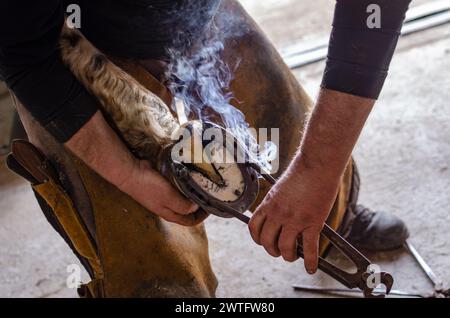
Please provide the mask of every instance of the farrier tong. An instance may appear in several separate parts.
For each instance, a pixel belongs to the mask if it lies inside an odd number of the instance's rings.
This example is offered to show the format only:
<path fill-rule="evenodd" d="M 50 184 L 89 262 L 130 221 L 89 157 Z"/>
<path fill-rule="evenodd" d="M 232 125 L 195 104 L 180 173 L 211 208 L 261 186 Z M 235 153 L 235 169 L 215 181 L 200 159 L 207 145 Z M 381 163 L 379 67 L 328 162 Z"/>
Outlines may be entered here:
<path fill-rule="evenodd" d="M 170 155 L 171 147 L 168 147 L 161 152 L 161 166 L 159 170 L 185 195 L 200 206 L 206 212 L 221 217 L 234 217 L 247 224 L 251 220 L 244 213 L 256 198 L 259 187 L 257 179 L 260 175 L 273 186 L 277 180 L 263 170 L 259 165 L 248 160 L 244 163 L 237 163 L 244 178 L 245 188 L 244 193 L 238 200 L 231 202 L 220 201 L 207 193 L 190 177 L 188 165 L 175 160 Z M 376 271 L 378 267 L 373 264 L 364 255 L 326 224 L 325 224 L 321 233 L 326 238 L 342 253 L 353 262 L 357 269 L 355 273 L 346 272 L 321 257 L 319 259 L 318 268 L 350 289 L 358 288 L 363 292 L 365 297 L 371 297 L 382 298 L 391 291 L 394 279 L 389 273 Z M 224 134 L 228 134 L 224 128 L 212 123 L 203 123 L 204 127 L 215 127 L 221 130 Z M 224 143 L 224 147 L 240 147 L 236 139 L 229 144 Z M 303 258 L 303 249 L 298 243 L 297 251 L 298 255 Z M 385 286 L 385 293 L 378 293 L 380 284 Z"/>
<path fill-rule="evenodd" d="M 327 239 L 356 266 L 357 271 L 354 273 L 349 273 L 339 268 L 321 257 L 319 257 L 318 268 L 350 289 L 357 288 L 363 291 L 364 297 L 379 298 L 384 298 L 386 294 L 389 294 L 394 282 L 392 275 L 386 272 L 376 272 L 377 267 L 357 249 L 325 223 L 321 233 Z M 272 185 L 276 184 L 276 180 L 270 174 L 262 174 L 262 177 Z M 374 289 L 380 290 L 380 285 L 384 285 L 385 289 L 385 294 L 381 293 L 374 294 Z M 304 257 L 303 251 L 300 243 L 297 248 L 297 252 L 300 257 Z M 247 216 L 247 219 L 240 219 L 246 223 L 250 220 Z"/>

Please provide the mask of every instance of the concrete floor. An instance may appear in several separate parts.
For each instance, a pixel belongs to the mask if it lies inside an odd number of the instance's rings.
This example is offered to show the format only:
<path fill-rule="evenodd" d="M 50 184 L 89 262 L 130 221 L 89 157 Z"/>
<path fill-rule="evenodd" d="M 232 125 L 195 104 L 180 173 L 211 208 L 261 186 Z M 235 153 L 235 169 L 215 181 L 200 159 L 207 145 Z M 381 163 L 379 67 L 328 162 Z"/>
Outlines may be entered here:
<path fill-rule="evenodd" d="M 450 285 L 450 213 L 450 76 L 450 29 L 449 24 L 401 39 L 383 92 L 354 152 L 362 176 L 361 202 L 371 207 L 388 211 L 402 217 L 410 228 L 411 240 L 440 277 Z M 0 266 L 0 297 L 74 297 L 76 292 L 66 288 L 67 266 L 78 261 L 47 223 L 39 210 L 28 185 L 5 169 L 2 156 L 0 166 Z M 340 286 L 324 274 L 309 276 L 304 272 L 302 261 L 291 264 L 272 258 L 252 242 L 246 227 L 235 221 L 210 217 L 207 221 L 212 262 L 220 282 L 218 296 L 231 297 L 313 297 L 318 295 L 296 292 L 290 287 L 290 283 L 304 283 L 325 286 Z M 332 15 L 332 0 L 317 0 L 312 2 L 289 0 L 242 0 L 245 5 L 279 49 L 300 41 L 311 42 L 327 36 Z M 395 288 L 419 291 L 430 291 L 431 286 L 407 252 L 399 251 L 368 256 L 396 277 Z M 317 63 L 295 71 L 296 76 L 312 96 L 316 95 L 324 64 Z M 343 260 L 335 253 L 331 253 L 332 260 L 342 265 Z M 2 111 L 10 104 L 3 98 L 0 103 Z M 415 6 L 426 1 L 415 1 Z"/>

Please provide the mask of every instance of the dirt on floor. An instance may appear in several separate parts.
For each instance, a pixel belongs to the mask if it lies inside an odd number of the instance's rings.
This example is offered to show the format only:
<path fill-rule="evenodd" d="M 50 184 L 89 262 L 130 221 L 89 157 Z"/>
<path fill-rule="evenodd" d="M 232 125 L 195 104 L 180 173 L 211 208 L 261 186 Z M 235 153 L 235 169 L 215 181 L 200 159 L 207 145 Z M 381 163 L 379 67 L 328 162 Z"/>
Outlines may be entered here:
<path fill-rule="evenodd" d="M 360 171 L 362 182 L 360 201 L 371 208 L 390 212 L 404 219 L 410 230 L 411 240 L 440 278 L 450 285 L 450 233 L 449 229 L 450 219 L 450 73 L 450 29 L 448 24 L 401 39 L 383 92 L 363 132 L 354 153 Z M 74 290 L 66 288 L 67 265 L 79 262 L 45 220 L 36 203 L 29 186 L 6 169 L 2 161 L 0 165 L 0 286 L 0 297 L 72 297 L 76 295 Z M 305 273 L 301 260 L 291 264 L 270 257 L 259 247 L 253 243 L 246 227 L 237 221 L 210 217 L 206 223 L 210 241 L 210 250 L 213 266 L 219 279 L 218 297 L 315 297 L 319 295 L 293 291 L 291 284 L 300 283 L 321 286 L 340 286 L 321 272 L 311 277 Z M 328 35 L 332 17 L 333 1 L 325 0 L 307 1 L 285 0 L 242 0 L 244 4 L 279 49 L 301 42 L 316 41 Z M 431 285 L 408 253 L 400 251 L 367 255 L 384 269 L 390 271 L 395 277 L 395 288 L 421 292 L 431 291 Z M 294 71 L 295 75 L 313 97 L 317 94 L 324 64 L 320 62 Z M 341 264 L 345 261 L 334 250 L 330 256 L 334 262 Z M 9 102 L 3 97 L 0 106 L 3 111 Z M 427 1 L 414 1 L 415 6 Z"/>

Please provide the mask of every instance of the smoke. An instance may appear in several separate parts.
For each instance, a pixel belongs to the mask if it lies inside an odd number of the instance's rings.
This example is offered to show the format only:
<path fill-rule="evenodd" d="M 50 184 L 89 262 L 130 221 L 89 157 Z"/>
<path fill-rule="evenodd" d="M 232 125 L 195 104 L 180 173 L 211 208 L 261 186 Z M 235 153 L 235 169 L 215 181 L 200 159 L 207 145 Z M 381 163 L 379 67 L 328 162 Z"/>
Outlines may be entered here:
<path fill-rule="evenodd" d="M 222 59 L 220 55 L 224 47 L 223 42 L 215 40 L 200 48 L 198 52 L 189 57 L 172 52 L 169 70 L 171 77 L 169 84 L 169 88 L 176 98 L 184 102 L 186 114 L 195 113 L 199 118 L 208 119 L 212 119 L 215 113 L 219 115 L 226 128 L 244 127 L 248 127 L 243 114 L 230 103 L 234 96 L 229 89 L 233 74 L 229 67 Z M 214 113 L 210 113 L 212 109 Z"/>
<path fill-rule="evenodd" d="M 247 26 L 238 20 L 239 18 L 223 10 L 218 10 L 217 6 L 212 6 L 210 14 L 214 14 L 214 19 L 205 28 L 205 32 L 200 32 L 195 40 L 186 41 L 186 32 L 182 38 L 183 31 L 177 32 L 178 36 L 183 39 L 182 43 L 190 42 L 190 48 L 183 45 L 173 47 L 168 49 L 170 60 L 166 76 L 168 87 L 175 98 L 183 102 L 187 116 L 193 115 L 197 118 L 223 124 L 223 126 L 232 132 L 245 147 L 250 156 L 251 160 L 269 169 L 268 161 L 261 158 L 261 154 L 268 153 L 273 154 L 275 145 L 268 143 L 261 150 L 251 131 L 243 113 L 231 104 L 232 101 L 239 103 L 234 97 L 231 91 L 230 86 L 234 73 L 238 68 L 241 61 L 237 56 L 230 66 L 225 62 L 222 56 L 224 44 L 231 36 L 235 39 L 245 34 Z M 204 9 L 196 12 L 197 4 L 192 4 L 184 9 L 184 17 L 188 16 L 191 24 L 202 25 L 201 19 L 206 17 Z M 267 150 L 268 146 L 271 150 Z"/>

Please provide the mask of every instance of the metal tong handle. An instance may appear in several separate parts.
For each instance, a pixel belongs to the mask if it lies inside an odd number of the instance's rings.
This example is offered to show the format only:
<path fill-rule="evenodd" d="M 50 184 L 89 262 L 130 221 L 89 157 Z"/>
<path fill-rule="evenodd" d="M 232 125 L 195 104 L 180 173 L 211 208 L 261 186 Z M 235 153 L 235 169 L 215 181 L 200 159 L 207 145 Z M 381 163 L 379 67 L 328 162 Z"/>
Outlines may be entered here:
<path fill-rule="evenodd" d="M 348 288 L 362 287 L 360 278 L 361 274 L 365 273 L 371 262 L 361 253 L 341 236 L 325 223 L 321 233 L 325 237 L 348 258 L 354 263 L 357 268 L 357 273 L 352 274 L 345 271 L 332 264 L 320 256 L 319 259 L 318 267 L 326 273 L 336 279 Z M 276 182 L 276 179 L 268 173 L 264 173 L 260 175 L 273 186 Z M 303 251 L 301 245 L 298 245 L 297 252 L 300 257 L 304 258 Z M 251 166 L 258 171 L 262 171 L 260 166 L 256 164 L 250 163 Z"/>
<path fill-rule="evenodd" d="M 350 260 L 351 260 L 357 269 L 357 273 L 350 273 L 343 270 L 321 257 L 319 257 L 318 265 L 319 269 L 349 288 L 357 288 L 361 289 L 366 297 L 384 297 L 384 295 L 374 295 L 373 292 L 374 288 L 368 287 L 368 280 L 371 274 L 369 266 L 373 263 L 351 244 L 325 223 L 320 235 L 325 237 L 342 253 Z M 393 278 L 389 273 L 381 272 L 379 274 L 381 279 L 381 283 L 386 286 L 386 293 L 389 293 L 393 284 Z M 262 173 L 261 176 L 272 185 L 276 184 L 276 179 L 268 173 Z M 242 221 L 248 223 L 250 219 L 246 216 L 240 213 L 240 215 L 233 215 Z M 297 252 L 300 257 L 304 258 L 303 248 L 298 243 Z M 258 171 L 261 171 L 261 167 L 255 164 L 251 163 L 249 165 Z"/>
<path fill-rule="evenodd" d="M 341 283 L 348 288 L 359 288 L 364 291 L 367 287 L 364 281 L 363 277 L 366 272 L 368 267 L 371 263 L 368 259 L 349 243 L 326 224 L 325 224 L 321 234 L 327 238 L 337 248 L 345 255 L 357 266 L 357 273 L 349 273 L 339 268 L 321 257 L 319 257 L 318 268 Z M 232 215 L 248 225 L 250 219 L 249 217 L 237 211 L 236 210 Z M 297 252 L 300 257 L 304 258 L 303 247 L 299 244 L 297 248 Z"/>
<path fill-rule="evenodd" d="M 349 288 L 359 288 L 364 290 L 368 287 L 365 281 L 365 275 L 371 263 L 367 258 L 335 231 L 326 224 L 325 224 L 321 234 L 325 237 L 342 253 L 353 262 L 357 269 L 357 273 L 349 273 L 343 270 L 321 257 L 319 259 L 318 267 L 323 271 L 340 282 L 345 286 Z M 304 257 L 302 247 L 299 245 L 297 249 L 298 254 L 303 258 Z"/>

